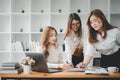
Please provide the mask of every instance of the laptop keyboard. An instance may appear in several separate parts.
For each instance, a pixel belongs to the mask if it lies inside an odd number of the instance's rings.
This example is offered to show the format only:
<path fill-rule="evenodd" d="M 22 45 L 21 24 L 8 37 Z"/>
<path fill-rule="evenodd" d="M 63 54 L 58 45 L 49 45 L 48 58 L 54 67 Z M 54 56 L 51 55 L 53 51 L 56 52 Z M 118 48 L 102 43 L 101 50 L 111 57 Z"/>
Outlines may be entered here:
<path fill-rule="evenodd" d="M 49 72 L 61 72 L 61 70 L 57 69 L 49 68 L 49 70 L 48 68 Z"/>
<path fill-rule="evenodd" d="M 84 72 L 85 70 L 85 68 L 71 68 L 67 69 L 67 72 Z"/>

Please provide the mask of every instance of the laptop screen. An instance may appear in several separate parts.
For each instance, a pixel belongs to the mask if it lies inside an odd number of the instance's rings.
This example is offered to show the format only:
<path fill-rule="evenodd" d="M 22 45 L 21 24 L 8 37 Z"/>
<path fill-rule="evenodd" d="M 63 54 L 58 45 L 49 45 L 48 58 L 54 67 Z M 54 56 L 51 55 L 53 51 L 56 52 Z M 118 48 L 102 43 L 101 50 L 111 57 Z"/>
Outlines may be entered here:
<path fill-rule="evenodd" d="M 33 58 L 35 60 L 35 64 L 33 65 L 32 65 L 31 69 L 33 70 L 31 71 L 44 72 L 49 72 L 48 69 L 47 63 L 46 62 L 45 55 L 42 53 L 28 52 L 26 52 L 25 55 L 31 57 L 29 58 Z"/>

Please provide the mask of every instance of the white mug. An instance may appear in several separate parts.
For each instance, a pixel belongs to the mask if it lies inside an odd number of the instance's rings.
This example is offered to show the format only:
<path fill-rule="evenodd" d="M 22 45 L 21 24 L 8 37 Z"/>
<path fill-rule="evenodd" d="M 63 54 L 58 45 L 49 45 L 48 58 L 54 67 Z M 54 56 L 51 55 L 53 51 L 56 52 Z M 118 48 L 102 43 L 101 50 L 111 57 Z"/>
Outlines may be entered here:
<path fill-rule="evenodd" d="M 118 72 L 119 70 L 119 68 L 115 67 L 108 67 L 108 72 L 113 72 L 111 73 L 115 72 Z"/>

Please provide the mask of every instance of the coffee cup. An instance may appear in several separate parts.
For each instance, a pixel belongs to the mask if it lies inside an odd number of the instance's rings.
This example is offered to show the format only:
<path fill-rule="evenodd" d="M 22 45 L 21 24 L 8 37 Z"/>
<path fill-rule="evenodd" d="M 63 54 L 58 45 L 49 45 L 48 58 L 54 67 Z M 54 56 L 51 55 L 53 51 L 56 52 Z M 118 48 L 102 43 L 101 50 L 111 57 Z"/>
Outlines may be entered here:
<path fill-rule="evenodd" d="M 113 72 L 118 72 L 119 70 L 119 68 L 115 67 L 108 67 L 108 72 L 115 73 Z"/>

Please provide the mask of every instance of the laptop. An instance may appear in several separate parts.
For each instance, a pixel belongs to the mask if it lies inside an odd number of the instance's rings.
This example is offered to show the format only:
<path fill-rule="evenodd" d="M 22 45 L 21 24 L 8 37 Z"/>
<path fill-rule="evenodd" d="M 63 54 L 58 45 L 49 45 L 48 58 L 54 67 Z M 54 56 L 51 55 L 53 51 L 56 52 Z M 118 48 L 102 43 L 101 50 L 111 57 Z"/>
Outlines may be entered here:
<path fill-rule="evenodd" d="M 33 65 L 32 65 L 31 69 L 33 70 L 31 71 L 44 72 L 50 73 L 54 72 L 58 72 L 63 71 L 55 68 L 48 68 L 47 63 L 45 57 L 46 56 L 42 53 L 30 52 L 26 52 L 25 55 L 30 57 L 34 59 L 35 60 L 35 64 Z"/>

